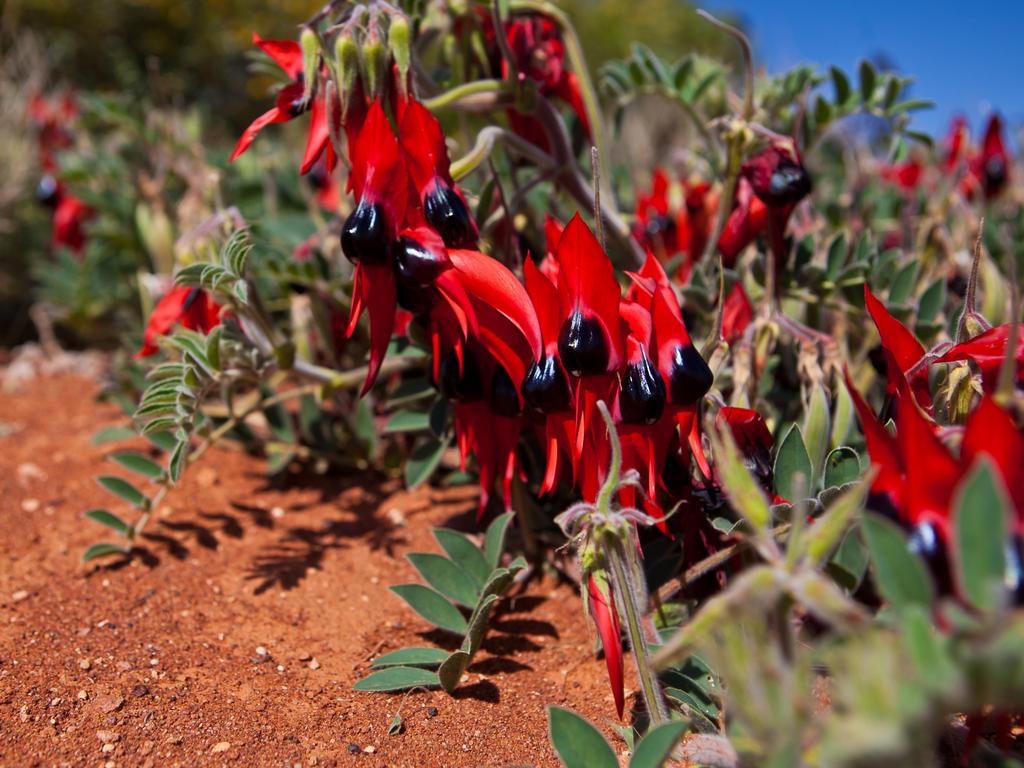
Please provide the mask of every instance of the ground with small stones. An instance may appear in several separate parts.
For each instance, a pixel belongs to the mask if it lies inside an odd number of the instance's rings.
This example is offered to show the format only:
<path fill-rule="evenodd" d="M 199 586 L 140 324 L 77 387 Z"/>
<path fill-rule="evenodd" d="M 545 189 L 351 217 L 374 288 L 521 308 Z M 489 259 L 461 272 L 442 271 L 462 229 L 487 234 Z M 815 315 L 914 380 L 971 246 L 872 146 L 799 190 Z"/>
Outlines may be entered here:
<path fill-rule="evenodd" d="M 400 696 L 355 693 L 352 688 L 376 655 L 404 646 L 448 642 L 389 593 L 387 585 L 417 580 L 403 555 L 410 550 L 438 551 L 429 529 L 439 524 L 473 532 L 475 499 L 468 489 L 404 491 L 400 482 L 369 475 L 324 477 L 296 472 L 280 483 L 266 480 L 259 458 L 217 449 L 191 470 L 150 527 L 142 556 L 115 566 L 80 563 L 85 547 L 106 537 L 104 529 L 81 517 L 84 510 L 101 505 L 123 512 L 93 480 L 97 474 L 121 474 L 103 456 L 117 448 L 146 446 L 138 441 L 95 447 L 89 440 L 98 429 L 124 422 L 116 407 L 96 402 L 97 384 L 87 379 L 60 375 L 20 381 L 0 401 L 0 766 L 43 765 L 155 766 L 242 765 L 484 766 L 558 765 L 547 739 L 545 705 L 572 706 L 611 734 L 615 713 L 602 666 L 572 587 L 536 580 L 503 604 L 481 653 L 454 697 L 437 691 Z M 389 737 L 388 727 L 400 709 L 404 729 Z"/>

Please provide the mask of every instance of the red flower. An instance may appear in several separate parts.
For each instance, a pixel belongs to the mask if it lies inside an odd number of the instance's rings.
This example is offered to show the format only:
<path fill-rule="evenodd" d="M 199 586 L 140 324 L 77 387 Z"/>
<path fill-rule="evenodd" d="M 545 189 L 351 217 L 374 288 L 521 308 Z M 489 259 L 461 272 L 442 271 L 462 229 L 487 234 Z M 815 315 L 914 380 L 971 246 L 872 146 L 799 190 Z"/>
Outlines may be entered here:
<path fill-rule="evenodd" d="M 748 179 L 741 177 L 738 183 L 734 201 L 734 206 L 726 222 L 717 246 L 726 267 L 733 267 L 739 254 L 745 249 L 759 236 L 767 230 L 768 218 L 767 207 L 756 195 Z"/>
<path fill-rule="evenodd" d="M 325 101 L 322 96 L 313 96 L 308 103 L 304 96 L 305 92 L 304 77 L 316 77 L 318 73 L 304 73 L 301 48 L 297 42 L 290 40 L 264 40 L 254 33 L 252 42 L 259 47 L 284 71 L 291 81 L 278 92 L 274 107 L 256 118 L 242 134 L 230 158 L 231 163 L 249 148 L 261 130 L 268 125 L 290 121 L 309 111 L 311 116 L 306 145 L 300 171 L 307 174 L 326 149 L 328 169 L 333 169 L 335 161 L 333 150 L 330 144 Z"/>
<path fill-rule="evenodd" d="M 943 165 L 946 173 L 951 173 L 956 169 L 968 148 L 969 134 L 966 120 L 962 115 L 958 115 L 953 120 L 950 126 L 945 143 L 947 149 Z"/>
<path fill-rule="evenodd" d="M 722 324 L 722 336 L 730 343 L 741 337 L 753 319 L 754 309 L 743 287 L 741 282 L 737 281 L 726 298 L 723 309 Z"/>
<path fill-rule="evenodd" d="M 1000 368 L 1006 356 L 1011 324 L 1007 324 L 991 328 L 968 340 L 951 348 L 935 362 L 940 363 L 949 363 L 969 360 L 975 364 L 981 372 L 983 385 L 986 392 L 993 392 L 997 383 Z M 1016 371 L 1016 381 L 1019 386 L 1024 386 L 1024 325 L 1018 325 L 1015 356 L 1017 362 Z"/>
<path fill-rule="evenodd" d="M 690 257 L 682 262 L 676 275 L 677 279 L 685 283 L 695 261 L 700 258 L 710 235 L 717 206 L 717 198 L 711 191 L 710 185 L 704 182 L 672 184 L 663 170 L 659 169 L 654 172 L 652 189 L 649 193 L 638 195 L 636 211 L 637 225 L 633 235 L 644 247 L 652 251 L 663 262 L 681 253 Z"/>
<path fill-rule="evenodd" d="M 912 192 L 916 190 L 920 181 L 923 171 L 923 166 L 916 158 L 898 164 L 883 166 L 881 170 L 882 178 L 896 185 L 906 192 Z"/>
<path fill-rule="evenodd" d="M 159 301 L 152 312 L 145 328 L 143 346 L 134 354 L 137 359 L 155 354 L 159 350 L 156 341 L 158 336 L 169 334 L 176 325 L 206 333 L 220 323 L 220 308 L 206 291 L 197 287 L 175 286 Z"/>
<path fill-rule="evenodd" d="M 66 247 L 76 253 L 80 253 L 84 247 L 86 240 L 84 225 L 92 216 L 92 210 L 80 200 L 58 188 L 57 199 L 53 216 L 51 242 L 53 247 Z"/>
<path fill-rule="evenodd" d="M 987 201 L 998 196 L 1006 186 L 1010 177 L 1011 161 L 1003 139 L 1001 117 L 992 114 L 986 127 L 981 150 L 970 159 L 969 168 L 974 188 L 980 188 Z"/>
<path fill-rule="evenodd" d="M 887 394 L 892 398 L 897 394 L 898 382 L 907 371 L 917 366 L 925 354 L 925 350 L 911 331 L 890 314 L 882 302 L 877 299 L 865 282 L 864 287 L 865 305 L 879 333 L 881 343 L 887 354 L 887 361 L 895 361 L 898 371 L 887 364 Z M 918 404 L 930 414 L 932 407 L 930 393 L 928 387 L 928 372 L 926 366 L 919 366 L 909 381 Z"/>

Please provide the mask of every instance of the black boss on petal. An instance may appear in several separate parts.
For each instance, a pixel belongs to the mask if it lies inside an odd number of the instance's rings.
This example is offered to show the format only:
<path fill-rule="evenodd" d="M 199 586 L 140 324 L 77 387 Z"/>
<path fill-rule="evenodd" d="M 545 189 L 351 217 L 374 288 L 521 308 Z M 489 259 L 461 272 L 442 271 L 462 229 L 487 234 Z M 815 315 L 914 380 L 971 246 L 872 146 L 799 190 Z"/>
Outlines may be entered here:
<path fill-rule="evenodd" d="M 992 196 L 1000 192 L 1007 180 L 1007 166 L 1005 158 L 998 155 L 994 155 L 987 159 L 984 166 L 984 187 L 986 195 Z"/>
<path fill-rule="evenodd" d="M 935 526 L 928 522 L 922 522 L 913 528 L 907 542 L 908 549 L 913 553 L 921 557 L 928 569 L 940 594 L 947 595 L 952 592 L 952 584 L 950 572 L 950 564 L 946 549 Z"/>
<path fill-rule="evenodd" d="M 812 187 L 811 178 L 804 167 L 787 159 L 782 159 L 771 174 L 765 197 L 765 202 L 770 205 L 779 207 L 798 202 L 810 193 Z"/>
<path fill-rule="evenodd" d="M 558 347 L 561 360 L 568 372 L 576 376 L 595 375 L 607 372 L 609 357 L 608 341 L 598 320 L 592 317 L 588 318 L 578 311 L 571 314 L 564 322 L 559 332 Z"/>
<path fill-rule="evenodd" d="M 645 228 L 646 235 L 651 239 L 666 239 L 676 234 L 676 223 L 674 218 L 667 215 L 657 215 L 648 221 Z"/>
<path fill-rule="evenodd" d="M 517 416 L 521 410 L 521 406 L 515 384 L 508 373 L 502 366 L 498 366 L 495 370 L 492 380 L 490 398 L 490 404 L 493 411 L 496 415 L 511 418 Z"/>
<path fill-rule="evenodd" d="M 525 377 L 521 387 L 523 398 L 529 405 L 542 413 L 553 413 L 568 410 L 571 404 L 571 395 L 566 375 L 555 356 L 549 355 L 532 364 Z"/>
<path fill-rule="evenodd" d="M 396 273 L 401 281 L 413 285 L 423 287 L 431 285 L 435 280 L 445 269 L 448 263 L 444 253 L 437 253 L 410 237 L 402 237 L 395 244 L 394 248 Z"/>
<path fill-rule="evenodd" d="M 645 355 L 640 361 L 628 364 L 620 382 L 620 409 L 623 421 L 632 424 L 653 424 L 660 418 L 664 410 L 666 398 L 666 390 L 663 379 Z"/>
<path fill-rule="evenodd" d="M 359 204 L 346 220 L 341 235 L 341 244 L 343 252 L 348 259 L 354 263 L 360 262 L 372 265 L 385 264 L 391 251 L 387 233 L 386 219 L 383 207 L 380 203 L 369 203 L 361 200 Z"/>
<path fill-rule="evenodd" d="M 474 356 L 468 349 L 464 349 L 462 371 L 460 375 L 458 360 L 455 353 L 451 352 L 444 356 L 438 366 L 438 375 L 436 385 L 442 396 L 449 400 L 463 402 L 468 402 L 481 399 L 483 395 L 483 386 L 479 366 Z"/>
<path fill-rule="evenodd" d="M 477 239 L 476 232 L 468 210 L 461 197 L 450 187 L 439 184 L 424 198 L 424 210 L 427 221 L 441 236 L 446 246 L 450 248 L 470 248 L 475 246 Z"/>
<path fill-rule="evenodd" d="M 36 199 L 43 205 L 49 207 L 55 207 L 59 201 L 60 195 L 59 186 L 55 178 L 48 174 L 43 176 L 38 185 L 36 192 Z"/>
<path fill-rule="evenodd" d="M 713 384 L 713 375 L 707 364 L 691 343 L 677 346 L 673 354 L 671 375 L 668 383 L 670 397 L 673 403 L 682 405 L 695 403 L 707 393 Z"/>

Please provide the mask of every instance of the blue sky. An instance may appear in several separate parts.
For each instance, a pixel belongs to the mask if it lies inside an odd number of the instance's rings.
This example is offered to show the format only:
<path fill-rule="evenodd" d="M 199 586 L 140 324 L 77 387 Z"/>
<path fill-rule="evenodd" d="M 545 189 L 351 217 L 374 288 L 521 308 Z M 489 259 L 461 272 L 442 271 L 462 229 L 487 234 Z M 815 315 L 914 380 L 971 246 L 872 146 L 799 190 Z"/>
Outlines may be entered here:
<path fill-rule="evenodd" d="M 952 115 L 961 112 L 967 116 L 976 136 L 988 111 L 996 107 L 1015 129 L 1024 121 L 1024 0 L 977 0 L 969 3 L 915 0 L 859 0 L 855 2 L 780 0 L 705 0 L 701 5 L 713 13 L 731 11 L 743 19 L 751 32 L 757 60 L 773 72 L 804 62 L 822 65 L 835 64 L 852 73 L 860 60 L 883 52 L 901 73 L 915 75 L 914 97 L 934 100 L 936 109 L 915 114 L 914 125 L 929 132 L 943 134 Z"/>

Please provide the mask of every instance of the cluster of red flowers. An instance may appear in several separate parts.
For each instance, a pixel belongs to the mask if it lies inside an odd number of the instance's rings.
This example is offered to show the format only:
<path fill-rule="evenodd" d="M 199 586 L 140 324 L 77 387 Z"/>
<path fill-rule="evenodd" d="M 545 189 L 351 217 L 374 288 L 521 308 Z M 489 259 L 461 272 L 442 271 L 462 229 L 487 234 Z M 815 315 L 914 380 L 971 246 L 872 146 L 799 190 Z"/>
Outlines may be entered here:
<path fill-rule="evenodd" d="M 42 95 L 33 96 L 28 107 L 28 117 L 35 132 L 39 165 L 44 174 L 37 189 L 37 197 L 42 204 L 53 210 L 51 242 L 54 248 L 63 247 L 80 254 L 86 242 L 84 226 L 91 215 L 90 209 L 79 199 L 70 193 L 57 178 L 59 152 L 73 146 L 73 136 L 70 129 L 78 115 L 78 107 L 72 94 L 67 93 L 59 97 L 49 98 Z"/>
<path fill-rule="evenodd" d="M 979 198 L 991 200 L 999 196 L 1008 184 L 1011 173 L 1011 158 L 1003 137 L 1003 124 L 999 115 L 992 115 L 988 120 L 980 147 L 971 146 L 967 120 L 961 116 L 956 117 L 951 124 L 945 142 L 945 151 L 936 169 L 944 178 L 956 180 L 959 191 L 968 200 Z M 882 177 L 907 192 L 914 192 L 920 188 L 928 166 L 919 156 L 913 156 L 903 162 L 885 166 L 881 170 Z"/>
<path fill-rule="evenodd" d="M 981 455 L 989 458 L 1008 492 L 1014 518 L 1011 522 L 1012 544 L 1008 549 L 1008 576 L 1015 579 L 1016 599 L 1024 604 L 1024 438 L 1011 413 L 998 405 L 991 393 L 998 369 L 1006 356 L 1010 325 L 992 328 L 956 346 L 935 360 L 936 365 L 970 360 L 980 369 L 987 393 L 969 415 L 963 430 L 942 429 L 929 417 L 934 409 L 928 387 L 928 368 L 924 350 L 911 331 L 901 324 L 865 286 L 866 304 L 880 336 L 886 363 L 886 412 L 895 414 L 896 434 L 891 435 L 847 377 L 847 384 L 859 417 L 870 457 L 877 470 L 872 483 L 869 506 L 891 517 L 909 530 L 911 547 L 926 559 L 940 587 L 947 593 L 955 590 L 949 566 L 949 546 L 952 540 L 952 512 L 954 492 Z M 959 456 L 954 455 L 943 439 L 951 432 L 960 436 Z M 1015 355 L 1019 372 L 1024 361 L 1024 341 L 1018 340 Z"/>

